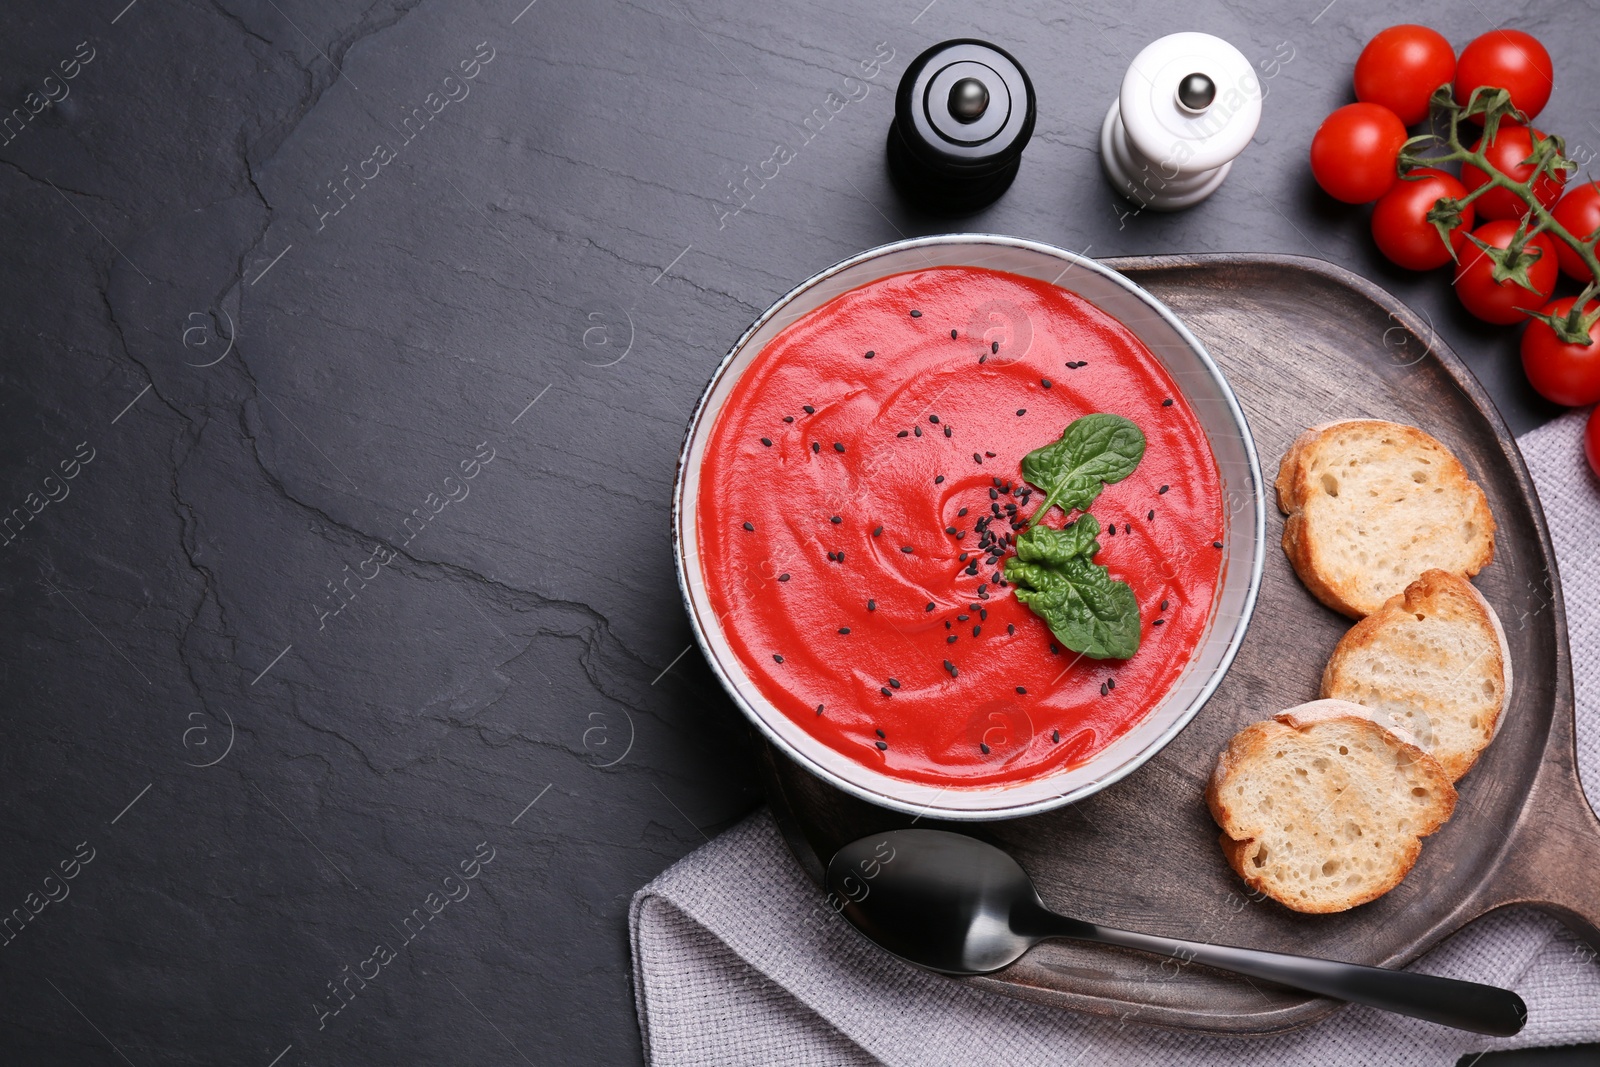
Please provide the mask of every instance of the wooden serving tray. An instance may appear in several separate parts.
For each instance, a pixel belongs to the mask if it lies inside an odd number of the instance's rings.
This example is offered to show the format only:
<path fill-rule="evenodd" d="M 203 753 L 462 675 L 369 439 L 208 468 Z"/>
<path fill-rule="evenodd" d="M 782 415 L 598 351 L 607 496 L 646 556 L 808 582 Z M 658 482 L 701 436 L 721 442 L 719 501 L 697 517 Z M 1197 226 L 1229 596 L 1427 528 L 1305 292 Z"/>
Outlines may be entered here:
<path fill-rule="evenodd" d="M 1567 630 L 1550 540 L 1533 485 L 1512 437 L 1474 376 L 1425 323 L 1382 289 L 1341 268 L 1310 258 L 1267 255 L 1205 255 L 1107 260 L 1168 305 L 1204 343 L 1234 388 L 1249 420 L 1269 488 L 1268 555 L 1256 612 L 1238 657 L 1208 705 L 1161 753 L 1125 780 L 1071 807 L 1012 821 L 946 826 L 1004 846 L 1032 874 L 1047 905 L 1070 916 L 1125 929 L 1394 967 L 1405 964 L 1486 912 L 1517 902 L 1546 907 L 1600 949 L 1600 825 L 1584 798 L 1575 767 L 1574 702 Z M 1343 417 L 1374 417 L 1418 425 L 1451 447 L 1485 491 L 1498 524 L 1495 561 L 1475 580 L 1505 624 L 1514 668 L 1513 700 L 1497 739 L 1462 782 L 1453 820 L 1425 842 L 1419 862 L 1401 886 L 1375 902 L 1332 916 L 1301 915 L 1248 891 L 1223 860 L 1202 792 L 1220 749 L 1238 728 L 1316 696 L 1324 662 L 1351 622 L 1311 598 L 1278 548 L 1283 523 L 1269 495 L 1279 460 L 1295 436 L 1308 426 Z M 1001 972 L 964 981 L 1026 1000 L 1144 1023 L 1221 1033 L 1271 1033 L 1310 1023 L 1340 1006 L 1334 1001 L 1144 954 L 1085 944 L 1049 941 Z M 834 790 L 768 747 L 765 774 L 772 808 L 796 856 L 820 884 L 823 863 L 842 843 L 914 821 Z"/>

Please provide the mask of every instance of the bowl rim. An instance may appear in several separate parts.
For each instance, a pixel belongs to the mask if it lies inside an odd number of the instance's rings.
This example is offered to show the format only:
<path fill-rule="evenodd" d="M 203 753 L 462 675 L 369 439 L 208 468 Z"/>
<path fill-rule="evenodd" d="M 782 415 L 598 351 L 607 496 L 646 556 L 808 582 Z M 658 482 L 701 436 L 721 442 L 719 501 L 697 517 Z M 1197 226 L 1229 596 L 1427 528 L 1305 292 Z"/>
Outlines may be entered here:
<path fill-rule="evenodd" d="M 1167 746 L 1202 710 L 1227 672 L 1243 642 L 1257 602 L 1265 561 L 1265 490 L 1253 436 L 1234 391 L 1204 345 L 1165 304 L 1125 275 L 1081 254 L 1043 242 L 991 233 L 952 233 L 903 239 L 869 248 L 818 271 L 780 296 L 741 334 L 716 365 L 695 405 L 676 460 L 670 516 L 674 560 L 680 593 L 695 641 L 729 697 L 769 742 L 809 772 L 854 797 L 902 813 L 954 821 L 992 821 L 1036 814 L 1076 802 L 1109 786 L 1137 770 Z M 1186 344 L 1219 391 L 1246 453 L 1254 515 L 1252 538 L 1255 549 L 1242 608 L 1218 662 L 1181 714 L 1139 751 L 1108 772 L 1072 789 L 1031 801 L 980 808 L 946 808 L 935 803 L 948 787 L 940 788 L 929 803 L 914 802 L 872 790 L 821 765 L 797 749 L 771 726 L 729 675 L 709 643 L 691 592 L 689 562 L 682 534 L 689 458 L 713 392 L 752 337 L 803 293 L 849 269 L 893 253 L 942 246 L 997 246 L 1043 254 L 1066 263 L 1057 281 L 1069 270 L 1081 268 L 1101 276 L 1146 305 Z M 906 780 L 907 786 L 928 787 Z"/>

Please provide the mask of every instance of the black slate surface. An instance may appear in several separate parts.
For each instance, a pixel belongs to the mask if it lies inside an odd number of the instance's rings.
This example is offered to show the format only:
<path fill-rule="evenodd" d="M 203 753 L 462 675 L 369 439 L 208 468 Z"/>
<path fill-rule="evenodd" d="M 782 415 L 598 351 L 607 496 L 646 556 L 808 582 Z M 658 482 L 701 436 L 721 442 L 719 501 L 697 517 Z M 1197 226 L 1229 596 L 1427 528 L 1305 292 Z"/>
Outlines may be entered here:
<path fill-rule="evenodd" d="M 675 454 L 695 399 L 723 350 L 770 301 L 816 269 L 875 243 L 953 227 L 902 209 L 888 187 L 881 152 L 899 72 L 927 44 L 959 35 L 993 39 L 1018 55 L 1039 89 L 1039 125 L 1015 186 L 999 204 L 956 227 L 1036 237 L 1094 255 L 1266 250 L 1322 256 L 1377 278 L 1429 318 L 1479 372 L 1519 431 L 1554 415 L 1522 386 L 1511 331 L 1477 329 L 1456 307 L 1444 279 L 1390 270 L 1370 247 L 1363 216 L 1317 193 L 1303 160 L 1312 130 L 1340 102 L 1359 46 L 1397 12 L 1366 0 L 1074 6 L 1053 3 L 755 4 L 705 0 L 357 3 L 314 0 L 98 0 L 93 4 L 9 3 L 0 18 L 0 92 L 20 116 L 0 134 L 3 505 L 30 517 L 0 545 L 5 716 L 0 721 L 0 910 L 23 909 L 0 938 L 0 1061 L 37 1064 L 629 1063 L 641 1054 L 628 976 L 626 913 L 630 893 L 759 802 L 743 726 L 690 644 L 671 565 L 667 512 Z M 1222 34 L 1258 63 L 1270 91 L 1258 138 L 1211 202 L 1176 216 L 1130 213 L 1098 175 L 1097 128 L 1131 56 L 1154 36 L 1183 27 Z M 1427 17 L 1459 46 L 1498 20 L 1538 33 L 1556 57 L 1558 88 L 1541 125 L 1568 134 L 1581 160 L 1600 144 L 1585 6 L 1571 1 L 1483 9 L 1470 1 L 1433 5 Z M 32 116 L 29 91 L 62 98 Z"/>

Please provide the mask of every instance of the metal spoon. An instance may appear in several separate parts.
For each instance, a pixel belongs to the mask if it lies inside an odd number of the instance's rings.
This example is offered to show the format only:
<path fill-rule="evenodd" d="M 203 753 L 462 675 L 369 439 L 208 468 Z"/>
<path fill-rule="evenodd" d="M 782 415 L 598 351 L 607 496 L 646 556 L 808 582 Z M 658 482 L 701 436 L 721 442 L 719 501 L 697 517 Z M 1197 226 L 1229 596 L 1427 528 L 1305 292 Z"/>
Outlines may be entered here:
<path fill-rule="evenodd" d="M 1010 965 L 1041 939 L 1060 937 L 1142 950 L 1188 963 L 1192 961 L 1311 992 L 1483 1034 L 1510 1036 L 1522 1029 L 1528 1012 L 1516 993 L 1486 985 L 1341 962 L 1186 941 L 1112 929 L 1058 915 L 1046 909 L 1027 873 L 1003 850 L 965 835 L 930 829 L 904 829 L 863 838 L 843 847 L 830 861 L 826 879 L 844 916 L 873 942 L 908 962 L 949 974 L 984 974 Z"/>

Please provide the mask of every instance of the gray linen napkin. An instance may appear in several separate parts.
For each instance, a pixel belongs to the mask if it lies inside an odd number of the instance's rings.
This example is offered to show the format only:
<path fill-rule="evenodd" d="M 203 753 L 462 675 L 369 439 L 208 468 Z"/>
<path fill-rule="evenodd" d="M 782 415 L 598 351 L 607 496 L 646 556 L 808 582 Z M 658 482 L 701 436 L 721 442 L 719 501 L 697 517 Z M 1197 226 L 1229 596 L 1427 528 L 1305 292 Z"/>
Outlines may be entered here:
<path fill-rule="evenodd" d="M 1532 909 L 1508 909 L 1479 921 L 1428 954 L 1412 969 L 1516 988 L 1529 1005 L 1530 1023 L 1519 1037 L 1500 1042 L 1354 1005 L 1293 1033 L 1263 1038 L 1219 1038 L 1109 1022 L 1011 1000 L 908 966 L 869 945 L 828 908 L 791 856 L 770 816 L 763 809 L 672 867 L 634 896 L 630 913 L 635 992 L 646 1054 L 653 1065 L 848 1065 L 880 1063 L 908 1067 L 982 1064 L 1229 1065 L 1447 1065 L 1466 1051 L 1600 1040 L 1600 962 L 1553 919 Z M 1579 761 L 1592 805 L 1600 795 L 1600 489 L 1581 456 L 1582 413 L 1573 413 L 1519 439 L 1551 525 L 1566 603 L 1577 693 Z"/>

